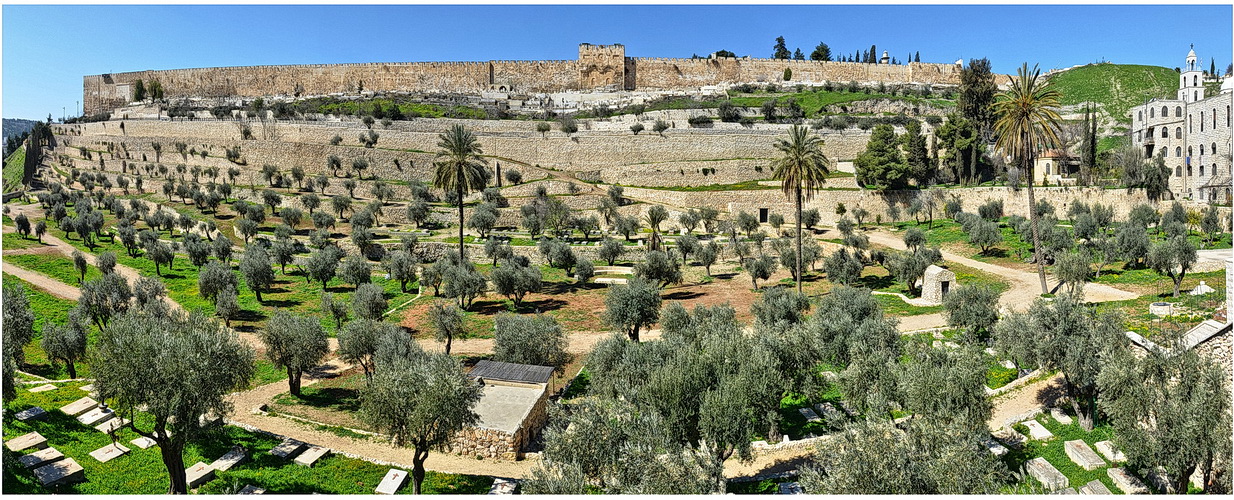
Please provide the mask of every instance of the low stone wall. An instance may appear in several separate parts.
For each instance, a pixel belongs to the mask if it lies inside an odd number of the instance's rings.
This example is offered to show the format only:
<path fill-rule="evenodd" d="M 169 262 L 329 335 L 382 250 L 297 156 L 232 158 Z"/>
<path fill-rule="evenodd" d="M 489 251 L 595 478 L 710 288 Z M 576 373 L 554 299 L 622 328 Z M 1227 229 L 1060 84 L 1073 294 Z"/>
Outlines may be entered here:
<path fill-rule="evenodd" d="M 513 433 L 476 426 L 465 428 L 457 435 L 451 445 L 454 452 L 464 456 L 479 456 L 498 459 L 515 460 L 524 458 L 522 451 L 539 433 L 547 420 L 548 412 L 548 393 L 545 389 L 538 400 L 524 417 L 518 428 Z"/>

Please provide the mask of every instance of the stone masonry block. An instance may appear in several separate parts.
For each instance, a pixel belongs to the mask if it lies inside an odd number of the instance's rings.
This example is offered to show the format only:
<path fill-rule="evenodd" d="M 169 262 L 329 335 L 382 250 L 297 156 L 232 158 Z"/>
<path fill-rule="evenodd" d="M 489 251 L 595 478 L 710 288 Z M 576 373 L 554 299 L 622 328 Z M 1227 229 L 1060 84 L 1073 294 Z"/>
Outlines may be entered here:
<path fill-rule="evenodd" d="M 1132 475 L 1122 468 L 1108 468 L 1107 474 L 1118 488 L 1126 494 L 1145 494 L 1149 493 L 1148 489 L 1142 481 Z"/>
<path fill-rule="evenodd" d="M 1031 476 L 1042 484 L 1048 491 L 1056 491 L 1065 488 L 1069 486 L 1069 480 L 1056 468 L 1045 459 L 1041 457 L 1037 457 L 1026 462 L 1027 471 Z"/>

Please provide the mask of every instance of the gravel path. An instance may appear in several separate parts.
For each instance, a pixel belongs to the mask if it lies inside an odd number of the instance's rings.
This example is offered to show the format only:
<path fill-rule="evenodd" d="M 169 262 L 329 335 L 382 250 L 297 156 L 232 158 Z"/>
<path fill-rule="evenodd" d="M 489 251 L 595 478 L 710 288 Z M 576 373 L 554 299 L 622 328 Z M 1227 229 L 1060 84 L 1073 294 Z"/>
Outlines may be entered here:
<path fill-rule="evenodd" d="M 76 301 L 80 299 L 81 293 L 79 288 L 67 284 L 43 274 L 20 267 L 6 262 L 4 265 L 4 272 L 27 282 L 43 290 L 56 297 L 67 300 Z"/>
<path fill-rule="evenodd" d="M 989 429 L 993 431 L 1002 428 L 1006 419 L 1029 411 L 1044 404 L 1054 394 L 1060 394 L 1062 390 L 1062 374 L 1057 374 L 1048 378 L 1031 383 L 998 397 L 994 400 L 990 419 L 987 423 Z"/>

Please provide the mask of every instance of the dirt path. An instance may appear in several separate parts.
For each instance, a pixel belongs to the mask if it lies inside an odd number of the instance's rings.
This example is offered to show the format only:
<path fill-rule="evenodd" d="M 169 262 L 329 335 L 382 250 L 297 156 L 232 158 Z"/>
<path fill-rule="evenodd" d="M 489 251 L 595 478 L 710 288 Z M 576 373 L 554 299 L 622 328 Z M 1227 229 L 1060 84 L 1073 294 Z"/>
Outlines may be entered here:
<path fill-rule="evenodd" d="M 1058 374 L 1048 378 L 1028 384 L 1008 393 L 1001 395 L 994 400 L 990 418 L 987 423 L 989 429 L 993 431 L 1002 428 L 1006 419 L 1026 412 L 1052 400 L 1055 394 L 1060 394 L 1062 389 L 1062 374 Z"/>
<path fill-rule="evenodd" d="M 4 272 L 29 283 L 43 290 L 56 297 L 67 300 L 76 301 L 80 299 L 81 293 L 79 288 L 67 284 L 43 274 L 20 267 L 7 262 L 3 264 Z"/>
<path fill-rule="evenodd" d="M 1010 311 L 1024 311 L 1040 294 L 1040 282 L 1037 273 L 1021 271 L 994 264 L 979 261 L 944 250 L 940 251 L 945 260 L 961 264 L 976 269 L 994 274 L 1007 280 L 1011 285 L 1010 289 L 1002 294 L 999 301 L 1001 307 Z M 1099 302 L 1125 300 L 1137 298 L 1137 294 L 1102 284 L 1090 283 L 1084 285 L 1084 299 L 1089 302 Z M 907 249 L 901 236 L 880 231 L 866 233 L 872 242 L 899 250 Z M 1058 283 L 1052 277 L 1047 275 L 1047 284 L 1053 287 Z"/>

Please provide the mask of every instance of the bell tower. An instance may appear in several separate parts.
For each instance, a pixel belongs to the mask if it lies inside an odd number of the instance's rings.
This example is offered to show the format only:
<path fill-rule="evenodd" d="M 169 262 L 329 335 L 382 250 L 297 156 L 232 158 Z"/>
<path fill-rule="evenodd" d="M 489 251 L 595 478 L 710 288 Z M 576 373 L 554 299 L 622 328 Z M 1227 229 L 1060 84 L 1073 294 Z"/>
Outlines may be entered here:
<path fill-rule="evenodd" d="M 1203 80 L 1203 73 L 1192 44 L 1192 47 L 1186 58 L 1186 64 L 1182 69 L 1180 76 L 1180 84 L 1178 94 L 1178 99 L 1188 103 L 1196 102 L 1205 98 Z"/>

